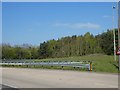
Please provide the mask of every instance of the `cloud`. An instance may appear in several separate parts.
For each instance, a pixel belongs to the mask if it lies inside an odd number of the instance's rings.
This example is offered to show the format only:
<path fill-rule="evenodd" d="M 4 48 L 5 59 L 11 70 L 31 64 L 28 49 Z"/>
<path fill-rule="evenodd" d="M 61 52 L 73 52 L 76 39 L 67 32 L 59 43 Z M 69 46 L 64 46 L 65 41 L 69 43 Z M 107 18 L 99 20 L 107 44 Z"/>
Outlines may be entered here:
<path fill-rule="evenodd" d="M 59 27 L 63 27 L 77 29 L 99 29 L 100 27 L 100 25 L 92 23 L 58 23 L 54 24 L 54 26 Z"/>
<path fill-rule="evenodd" d="M 71 25 L 68 23 L 57 23 L 55 24 L 53 25 L 55 26 L 59 26 L 57 27 L 62 26 L 69 27 Z"/>
<path fill-rule="evenodd" d="M 112 16 L 106 15 L 104 15 L 103 18 L 110 18 Z"/>

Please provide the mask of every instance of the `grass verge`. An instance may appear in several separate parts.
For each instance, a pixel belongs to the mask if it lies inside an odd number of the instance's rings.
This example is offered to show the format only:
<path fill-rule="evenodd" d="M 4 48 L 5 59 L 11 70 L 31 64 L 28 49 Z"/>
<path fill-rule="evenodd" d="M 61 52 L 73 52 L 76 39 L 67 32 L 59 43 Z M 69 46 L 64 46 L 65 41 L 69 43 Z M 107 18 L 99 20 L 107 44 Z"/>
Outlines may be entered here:
<path fill-rule="evenodd" d="M 92 61 L 92 72 L 101 72 L 114 73 L 118 73 L 118 57 L 116 63 L 114 60 L 114 56 L 111 56 L 99 54 L 95 54 L 93 55 L 82 56 L 76 57 L 72 57 L 58 58 L 43 59 L 35 59 L 32 61 L 38 62 L 45 61 L 43 62 L 56 61 Z M 41 68 L 45 69 L 43 68 L 52 69 L 56 69 L 71 70 L 75 70 L 86 71 L 86 69 L 75 68 L 71 67 L 65 67 L 61 68 L 61 66 L 51 66 L 53 67 L 49 66 L 30 66 L 29 68 Z M 27 66 L 13 66 L 15 67 L 24 68 L 28 68 Z M 10 66 L 6 66 L 8 67 L 12 67 L 11 64 Z M 27 60 L 28 62 L 30 61 L 28 60 Z M 4 67 L 6 67 L 5 65 Z"/>

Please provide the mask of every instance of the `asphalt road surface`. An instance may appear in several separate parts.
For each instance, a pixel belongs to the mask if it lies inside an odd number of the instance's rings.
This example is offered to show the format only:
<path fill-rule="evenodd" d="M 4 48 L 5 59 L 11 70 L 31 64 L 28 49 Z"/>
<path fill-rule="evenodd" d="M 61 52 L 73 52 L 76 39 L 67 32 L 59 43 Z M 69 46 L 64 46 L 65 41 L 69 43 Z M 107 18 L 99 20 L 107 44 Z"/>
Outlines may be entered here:
<path fill-rule="evenodd" d="M 17 88 L 118 88 L 118 75 L 116 74 L 105 74 L 97 73 L 87 72 L 73 71 L 59 70 L 41 69 L 37 69 L 13 68 L 3 68 L 2 71 L 2 84 L 12 87 Z"/>

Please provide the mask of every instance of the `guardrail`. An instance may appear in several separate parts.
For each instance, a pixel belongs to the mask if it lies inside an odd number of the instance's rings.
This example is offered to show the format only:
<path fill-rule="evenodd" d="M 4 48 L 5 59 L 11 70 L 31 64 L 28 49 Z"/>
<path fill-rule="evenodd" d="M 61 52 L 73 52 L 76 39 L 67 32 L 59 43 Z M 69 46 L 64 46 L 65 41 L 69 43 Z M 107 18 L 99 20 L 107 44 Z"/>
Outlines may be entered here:
<path fill-rule="evenodd" d="M 77 62 L 79 61 L 74 62 L 76 61 L 59 61 L 55 62 L 51 61 L 46 62 L 44 61 L 45 62 L 40 61 L 40 62 L 31 61 L 17 60 L 6 60 L 8 61 L 3 60 L 1 64 L 0 62 L 1 65 L 14 65 L 12 66 L 16 65 L 20 65 L 18 66 L 25 65 L 29 67 L 30 66 L 61 66 L 63 68 L 65 66 L 74 67 L 75 68 L 76 67 L 81 68 L 85 68 L 90 71 L 92 71 L 92 62 L 84 61 L 85 62 L 81 61 Z"/>

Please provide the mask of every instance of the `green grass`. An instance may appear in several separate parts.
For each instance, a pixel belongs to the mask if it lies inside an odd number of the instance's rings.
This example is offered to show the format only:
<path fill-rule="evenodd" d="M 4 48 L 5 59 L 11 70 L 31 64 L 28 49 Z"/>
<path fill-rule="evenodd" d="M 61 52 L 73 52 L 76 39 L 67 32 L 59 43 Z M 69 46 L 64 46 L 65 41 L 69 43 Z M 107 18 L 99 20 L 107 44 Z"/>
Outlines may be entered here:
<path fill-rule="evenodd" d="M 114 73 L 118 73 L 118 69 L 116 65 L 118 64 L 118 59 L 117 57 L 117 62 L 114 62 L 114 56 L 111 56 L 99 54 L 96 54 L 92 55 L 82 56 L 76 57 L 72 57 L 58 58 L 43 59 L 38 60 L 34 60 L 32 61 L 38 62 L 42 61 L 46 62 L 51 61 L 92 61 L 92 72 L 101 72 Z M 87 71 L 85 69 L 81 69 L 77 68 L 74 69 L 73 67 L 65 67 L 61 68 L 60 66 L 52 66 L 54 67 L 48 66 L 37 66 L 33 67 L 33 66 L 30 68 L 42 68 L 53 69 L 57 69 L 70 70 L 74 70 Z M 21 66 L 25 68 L 27 66 Z M 18 67 L 22 67 L 20 66 L 15 66 Z M 29 63 L 29 60 L 28 61 Z"/>
<path fill-rule="evenodd" d="M 42 61 L 47 61 L 45 62 L 50 61 L 92 61 L 92 65 L 93 67 L 92 71 L 95 72 L 105 72 L 114 73 L 118 73 L 118 69 L 115 65 L 119 64 L 118 63 L 118 56 L 117 58 L 117 62 L 114 61 L 114 56 L 105 55 L 101 54 L 95 54 L 93 55 L 82 56 L 76 57 L 72 57 L 58 58 L 53 58 L 47 59 L 35 60 L 33 60 L 37 62 Z"/>

